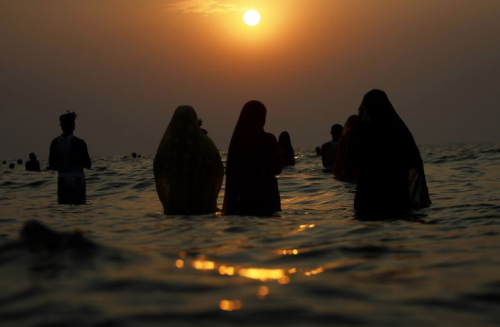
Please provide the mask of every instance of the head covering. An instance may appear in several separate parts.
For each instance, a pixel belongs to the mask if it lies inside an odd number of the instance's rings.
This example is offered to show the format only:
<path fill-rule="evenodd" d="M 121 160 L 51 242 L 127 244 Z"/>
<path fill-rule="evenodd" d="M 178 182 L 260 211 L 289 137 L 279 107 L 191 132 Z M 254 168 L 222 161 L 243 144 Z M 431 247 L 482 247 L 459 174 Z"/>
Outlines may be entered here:
<path fill-rule="evenodd" d="M 355 209 L 370 210 L 377 210 L 383 212 L 406 209 L 413 207 L 425 207 L 431 204 L 428 193 L 422 161 L 419 150 L 410 131 L 394 109 L 385 92 L 375 89 L 365 95 L 359 109 L 360 123 L 359 129 L 360 141 L 360 168 L 355 201 Z"/>
<path fill-rule="evenodd" d="M 276 138 L 271 134 L 265 133 L 264 128 L 267 109 L 261 102 L 253 100 L 246 103 L 241 112 L 232 137 L 227 155 L 226 174 L 226 185 L 223 212 L 227 214 L 268 214 L 280 210 L 279 192 L 275 175 L 280 173 L 282 168 L 282 158 L 279 154 Z"/>
<path fill-rule="evenodd" d="M 241 112 L 230 143 L 228 154 L 238 152 L 237 149 L 241 146 L 246 144 L 252 138 L 260 134 L 264 134 L 264 127 L 266 120 L 267 109 L 262 103 L 256 100 L 251 100 L 245 104 Z"/>
<path fill-rule="evenodd" d="M 354 157 L 357 144 L 357 132 L 359 119 L 359 115 L 351 115 L 346 121 L 343 128 L 337 151 L 335 163 L 333 169 L 333 174 L 352 181 L 357 175 L 357 165 Z"/>
<path fill-rule="evenodd" d="M 160 143 L 154 161 L 154 172 L 157 192 L 164 207 L 165 214 L 201 214 L 215 212 L 217 208 L 217 197 L 221 186 L 223 175 L 223 167 L 220 155 L 214 143 L 199 127 L 197 114 L 192 106 L 179 106 L 175 111 Z"/>

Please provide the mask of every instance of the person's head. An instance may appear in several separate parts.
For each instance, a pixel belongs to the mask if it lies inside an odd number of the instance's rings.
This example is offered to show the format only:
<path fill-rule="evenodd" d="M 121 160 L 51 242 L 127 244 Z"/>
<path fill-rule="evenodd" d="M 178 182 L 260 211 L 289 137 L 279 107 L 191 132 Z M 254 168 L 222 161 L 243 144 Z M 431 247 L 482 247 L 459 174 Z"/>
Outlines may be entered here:
<path fill-rule="evenodd" d="M 387 95 L 383 90 L 374 89 L 365 94 L 365 95 L 358 111 L 361 122 L 366 123 L 373 121 L 378 122 L 383 122 L 393 118 L 398 115 L 389 100 Z"/>
<path fill-rule="evenodd" d="M 279 136 L 278 142 L 283 145 L 286 145 L 291 144 L 291 139 L 289 133 L 287 131 L 283 131 Z"/>
<path fill-rule="evenodd" d="M 338 124 L 333 124 L 335 125 L 332 125 L 330 133 L 333 141 L 338 141 L 340 138 L 342 133 L 342 129 L 343 129 L 342 125 Z"/>
<path fill-rule="evenodd" d="M 136 158 L 137 156 L 137 155 L 134 151 L 132 154 L 132 158 Z"/>
<path fill-rule="evenodd" d="M 22 159 L 18 159 L 17 163 L 18 165 L 22 165 L 23 164 L 23 160 Z"/>
<path fill-rule="evenodd" d="M 35 161 L 37 157 L 36 156 L 34 153 L 30 153 L 29 156 L 30 161 Z"/>
<path fill-rule="evenodd" d="M 316 155 L 319 155 L 317 156 L 321 155 L 321 147 L 319 146 L 318 145 L 315 149 Z"/>
<path fill-rule="evenodd" d="M 67 111 L 69 112 L 60 116 L 59 119 L 61 128 L 64 134 L 72 134 L 75 128 L 75 121 L 77 116 L 76 113 Z"/>
<path fill-rule="evenodd" d="M 265 125 L 266 119 L 267 110 L 264 104 L 259 101 L 255 100 L 251 100 L 245 104 L 241 111 L 239 119 L 237 125 L 244 124 L 250 129 L 263 129 L 264 125 Z"/>
<path fill-rule="evenodd" d="M 14 169 L 15 165 L 14 163 L 10 163 L 9 166 L 10 169 Z"/>
<path fill-rule="evenodd" d="M 1 163 L 5 165 L 6 164 L 8 163 L 4 160 L 4 161 Z"/>

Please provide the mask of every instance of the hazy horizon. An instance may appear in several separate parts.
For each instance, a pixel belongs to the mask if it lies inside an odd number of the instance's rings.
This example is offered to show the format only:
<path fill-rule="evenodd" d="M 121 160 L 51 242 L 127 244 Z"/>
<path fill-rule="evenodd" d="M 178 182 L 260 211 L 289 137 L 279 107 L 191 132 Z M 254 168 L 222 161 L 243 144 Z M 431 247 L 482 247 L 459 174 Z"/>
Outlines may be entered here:
<path fill-rule="evenodd" d="M 87 142 L 91 156 L 128 155 L 133 152 L 154 154 L 175 109 L 180 105 L 192 104 L 218 148 L 226 150 L 242 107 L 249 99 L 261 100 L 268 109 L 266 130 L 276 135 L 285 130 L 290 133 L 294 147 L 311 149 L 329 140 L 329 127 L 335 123 L 343 124 L 349 115 L 355 114 L 364 94 L 375 87 L 386 91 L 392 103 L 412 132 L 417 144 L 439 144 L 453 142 L 500 142 L 500 112 L 496 99 L 500 83 L 495 73 L 500 71 L 500 1 L 480 0 L 409 0 L 348 1 L 332 0 L 217 1 L 105 0 L 99 1 L 77 0 L 65 3 L 58 1 L 0 0 L 0 159 L 25 158 L 33 151 L 41 158 L 47 157 L 50 143 L 60 132 L 58 116 L 68 110 L 78 113 L 75 134 Z M 254 27 L 245 26 L 241 17 L 248 8 L 259 10 L 262 22 Z"/>

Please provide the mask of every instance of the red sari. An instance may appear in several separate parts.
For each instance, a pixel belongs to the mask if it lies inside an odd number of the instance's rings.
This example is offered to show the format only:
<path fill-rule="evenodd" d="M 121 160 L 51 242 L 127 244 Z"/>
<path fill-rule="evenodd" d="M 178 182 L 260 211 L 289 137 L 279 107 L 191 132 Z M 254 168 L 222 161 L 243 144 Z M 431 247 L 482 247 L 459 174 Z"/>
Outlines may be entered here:
<path fill-rule="evenodd" d="M 236 215 L 269 215 L 281 210 L 279 190 L 276 176 L 281 173 L 283 166 L 283 158 L 275 136 L 264 131 L 265 119 L 267 110 L 263 104 L 255 100 L 247 103 L 243 108 L 233 134 L 227 156 L 226 173 L 226 185 L 223 209 L 223 214 Z"/>

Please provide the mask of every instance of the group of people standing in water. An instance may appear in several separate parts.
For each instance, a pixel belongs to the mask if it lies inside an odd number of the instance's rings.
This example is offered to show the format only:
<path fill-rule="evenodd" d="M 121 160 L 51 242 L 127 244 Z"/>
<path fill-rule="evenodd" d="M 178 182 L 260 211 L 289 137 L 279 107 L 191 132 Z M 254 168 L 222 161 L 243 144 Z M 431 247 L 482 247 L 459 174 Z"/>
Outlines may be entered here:
<path fill-rule="evenodd" d="M 322 149 L 324 167 L 340 178 L 352 181 L 357 183 L 354 205 L 357 212 L 370 215 L 387 215 L 417 208 L 429 207 L 431 203 L 426 183 L 423 163 L 418 149 L 411 133 L 394 109 L 384 91 L 372 90 L 365 95 L 357 115 L 350 116 L 344 126 L 334 125 L 331 130 L 332 141 L 324 144 Z M 283 131 L 278 139 L 264 130 L 267 109 L 261 102 L 253 100 L 244 105 L 233 133 L 227 155 L 225 192 L 222 213 L 230 215 L 250 215 L 267 216 L 281 210 L 280 195 L 276 176 L 280 174 L 285 165 L 295 165 L 295 157 L 289 134 Z M 189 106 L 181 106 L 176 110 L 159 146 L 154 163 L 154 172 L 157 191 L 166 214 L 205 214 L 217 211 L 217 199 L 222 183 L 224 169 L 220 155 L 212 140 L 199 127 L 195 110 Z"/>
<path fill-rule="evenodd" d="M 425 178 L 423 160 L 411 133 L 394 109 L 385 92 L 373 89 L 365 95 L 357 114 L 349 117 L 344 126 L 334 125 L 331 130 L 332 141 L 326 143 L 316 152 L 321 152 L 324 169 L 342 179 L 357 183 L 354 206 L 357 213 L 384 216 L 412 209 L 428 207 L 431 203 Z M 154 161 L 154 174 L 157 192 L 166 214 L 179 214 L 186 215 L 214 213 L 218 211 L 217 200 L 224 176 L 224 166 L 218 149 L 202 127 L 194 109 L 190 106 L 181 106 L 176 109 L 160 143 Z M 276 176 L 282 173 L 283 167 L 295 165 L 295 156 L 289 133 L 283 132 L 278 138 L 264 130 L 267 110 L 263 103 L 253 100 L 244 105 L 233 133 L 227 155 L 225 192 L 222 210 L 222 214 L 269 216 L 281 210 L 280 193 Z M 58 203 L 82 204 L 86 201 L 84 168 L 90 169 L 91 163 L 85 142 L 73 136 L 76 114 L 69 113 L 59 117 L 63 134 L 52 141 L 49 162 L 50 168 L 58 171 Z"/>

